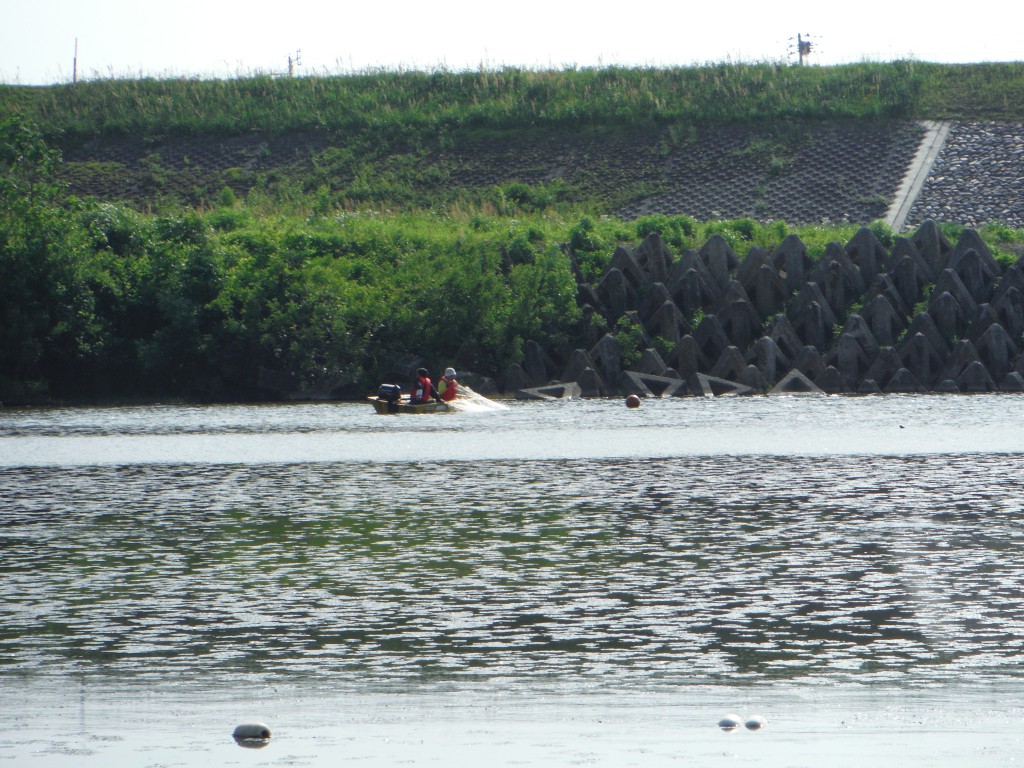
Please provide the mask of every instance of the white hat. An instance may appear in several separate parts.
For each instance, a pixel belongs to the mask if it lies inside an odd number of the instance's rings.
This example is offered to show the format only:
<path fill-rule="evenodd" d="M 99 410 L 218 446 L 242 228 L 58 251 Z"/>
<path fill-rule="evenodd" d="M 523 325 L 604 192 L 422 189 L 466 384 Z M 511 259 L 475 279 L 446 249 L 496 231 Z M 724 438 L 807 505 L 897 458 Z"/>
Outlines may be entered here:
<path fill-rule="evenodd" d="M 449 366 L 445 371 L 444 376 L 448 378 L 456 378 L 457 376 L 455 369 Z"/>

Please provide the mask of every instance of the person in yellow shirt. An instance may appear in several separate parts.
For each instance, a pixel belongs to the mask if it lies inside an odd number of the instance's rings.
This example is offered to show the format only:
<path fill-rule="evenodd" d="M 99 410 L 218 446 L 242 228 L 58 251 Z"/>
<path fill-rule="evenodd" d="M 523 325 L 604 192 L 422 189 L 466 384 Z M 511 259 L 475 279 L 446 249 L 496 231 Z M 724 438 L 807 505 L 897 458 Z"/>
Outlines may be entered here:
<path fill-rule="evenodd" d="M 458 393 L 457 375 L 454 368 L 448 366 L 442 378 L 438 381 L 436 389 L 442 401 L 449 402 L 455 399 Z"/>

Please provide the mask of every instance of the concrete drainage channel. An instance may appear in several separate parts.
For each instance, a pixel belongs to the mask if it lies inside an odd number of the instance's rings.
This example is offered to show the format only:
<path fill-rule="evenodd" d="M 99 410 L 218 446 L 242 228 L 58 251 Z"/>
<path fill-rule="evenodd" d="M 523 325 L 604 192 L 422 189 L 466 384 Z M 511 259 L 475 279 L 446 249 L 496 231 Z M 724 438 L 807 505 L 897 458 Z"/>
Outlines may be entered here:
<path fill-rule="evenodd" d="M 900 186 L 886 215 L 886 220 L 895 232 L 902 232 L 913 205 L 945 143 L 949 133 L 951 124 L 945 121 L 927 121 L 923 123 L 926 129 L 917 153 Z"/>

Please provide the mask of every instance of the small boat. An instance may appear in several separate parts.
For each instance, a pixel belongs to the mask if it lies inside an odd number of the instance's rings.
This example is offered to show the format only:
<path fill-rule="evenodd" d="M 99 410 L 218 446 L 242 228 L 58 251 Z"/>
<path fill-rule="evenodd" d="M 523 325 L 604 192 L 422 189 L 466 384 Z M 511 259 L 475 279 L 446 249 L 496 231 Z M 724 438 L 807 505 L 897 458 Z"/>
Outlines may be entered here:
<path fill-rule="evenodd" d="M 444 402 L 411 403 L 406 399 L 393 400 L 374 396 L 368 398 L 378 414 L 423 414 L 443 412 L 450 410 L 449 405 Z"/>
<path fill-rule="evenodd" d="M 412 414 L 435 413 L 449 410 L 449 406 L 444 401 L 434 401 L 411 403 L 409 396 L 401 395 L 401 388 L 395 384 L 381 384 L 376 395 L 368 398 L 373 405 L 378 414 Z"/>

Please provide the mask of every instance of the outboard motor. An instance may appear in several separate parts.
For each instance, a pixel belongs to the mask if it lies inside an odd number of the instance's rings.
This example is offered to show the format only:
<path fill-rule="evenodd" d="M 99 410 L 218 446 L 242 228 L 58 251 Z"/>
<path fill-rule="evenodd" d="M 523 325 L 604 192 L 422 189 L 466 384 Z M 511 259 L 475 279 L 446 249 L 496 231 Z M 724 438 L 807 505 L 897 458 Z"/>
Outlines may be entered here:
<path fill-rule="evenodd" d="M 396 412 L 398 403 L 401 396 L 401 387 L 396 384 L 381 384 L 377 394 L 378 398 L 387 402 L 389 412 Z"/>

